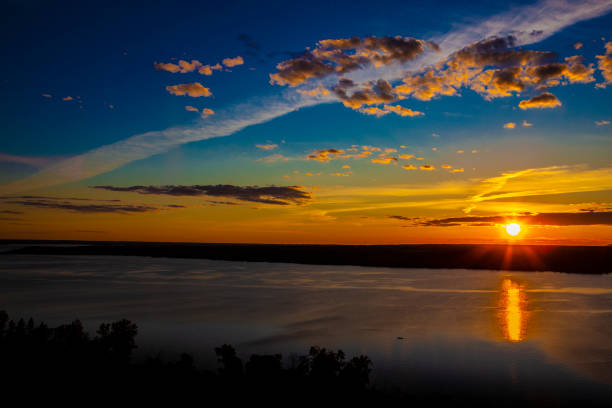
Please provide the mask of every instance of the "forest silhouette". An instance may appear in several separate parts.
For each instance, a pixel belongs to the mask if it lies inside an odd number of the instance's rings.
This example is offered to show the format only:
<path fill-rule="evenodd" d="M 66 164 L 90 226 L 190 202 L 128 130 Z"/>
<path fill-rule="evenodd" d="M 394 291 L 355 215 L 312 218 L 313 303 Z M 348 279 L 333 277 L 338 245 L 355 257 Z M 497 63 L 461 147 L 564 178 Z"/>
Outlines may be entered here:
<path fill-rule="evenodd" d="M 171 406 L 198 405 L 271 405 L 312 406 L 316 404 L 346 406 L 380 406 L 393 405 L 470 407 L 481 406 L 606 406 L 604 401 L 584 401 L 584 395 L 561 400 L 544 393 L 525 395 L 518 393 L 499 395 L 475 388 L 451 392 L 431 384 L 433 390 L 389 388 L 379 389 L 371 384 L 370 376 L 374 364 L 368 356 L 360 355 L 348 359 L 342 350 L 335 351 L 312 346 L 306 355 L 292 355 L 285 366 L 281 354 L 259 355 L 254 353 L 244 364 L 231 344 L 224 344 L 214 349 L 218 363 L 218 370 L 214 371 L 199 368 L 190 355 L 184 353 L 175 361 L 164 361 L 159 355 L 135 359 L 137 325 L 126 319 L 101 324 L 93 336 L 87 333 L 79 319 L 53 328 L 42 322 L 36 323 L 32 318 L 12 320 L 5 311 L 0 311 L 0 363 L 1 381 L 4 397 L 19 395 L 22 401 L 39 401 L 46 405 L 52 401 L 63 406 L 113 404 L 124 405 L 167 404 Z"/>

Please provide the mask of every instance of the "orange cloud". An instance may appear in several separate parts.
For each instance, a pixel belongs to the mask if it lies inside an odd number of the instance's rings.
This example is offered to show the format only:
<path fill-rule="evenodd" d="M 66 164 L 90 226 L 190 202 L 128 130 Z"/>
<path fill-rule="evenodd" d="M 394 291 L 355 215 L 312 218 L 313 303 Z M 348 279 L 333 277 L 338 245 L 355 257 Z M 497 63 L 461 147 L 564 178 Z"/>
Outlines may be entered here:
<path fill-rule="evenodd" d="M 536 109 L 553 108 L 563 105 L 554 94 L 546 92 L 542 94 L 533 97 L 528 100 L 524 100 L 519 103 L 519 107 L 524 110 L 527 109 Z"/>
<path fill-rule="evenodd" d="M 244 63 L 244 59 L 240 56 L 236 56 L 238 57 L 230 58 L 226 58 L 222 60 L 223 65 L 227 67 L 232 67 L 245 64 Z"/>
<path fill-rule="evenodd" d="M 604 45 L 606 50 L 605 55 L 597 55 L 596 57 L 598 60 L 598 67 L 602 74 L 604 78 L 604 82 L 597 84 L 596 87 L 601 88 L 605 88 L 608 84 L 612 83 L 612 42 L 609 42 Z"/>
<path fill-rule="evenodd" d="M 208 97 L 212 95 L 209 88 L 205 88 L 201 83 L 197 82 L 189 83 L 175 85 L 166 87 L 166 90 L 171 94 L 179 96 L 187 95 L 191 97 Z"/>
<path fill-rule="evenodd" d="M 411 159 L 415 157 L 413 154 L 401 154 L 397 156 L 399 157 L 398 158 L 407 160 Z"/>
<path fill-rule="evenodd" d="M 578 42 L 573 45 L 574 49 L 576 49 L 577 50 L 582 48 L 583 47 L 583 43 L 579 42 Z"/>
<path fill-rule="evenodd" d="M 271 83 L 281 85 L 297 86 L 313 78 L 321 78 L 335 73 L 342 74 L 371 66 L 378 67 L 399 62 L 405 62 L 414 58 L 423 53 L 426 46 L 437 51 L 438 46 L 432 43 L 411 38 L 398 36 L 394 37 L 379 37 L 371 36 L 362 38 L 329 39 L 320 41 L 314 49 L 307 51 L 297 58 L 281 62 L 276 67 L 278 71 L 270 75 Z"/>
<path fill-rule="evenodd" d="M 191 106 L 185 106 L 185 110 L 187 111 L 194 112 L 199 112 L 198 108 Z"/>
<path fill-rule="evenodd" d="M 72 101 L 74 98 L 70 96 L 65 96 L 67 97 L 62 98 L 62 101 Z"/>
<path fill-rule="evenodd" d="M 431 171 L 435 170 L 435 167 L 432 165 L 425 164 L 420 166 L 420 169 L 426 171 Z"/>
<path fill-rule="evenodd" d="M 215 114 L 215 112 L 211 109 L 207 108 L 203 108 L 201 113 L 201 117 L 205 119 L 206 118 L 210 116 Z"/>
<path fill-rule="evenodd" d="M 50 94 L 41 94 L 42 97 L 48 98 L 52 98 L 52 95 Z"/>
<path fill-rule="evenodd" d="M 595 124 L 598 126 L 605 126 L 610 124 L 610 121 L 606 120 L 603 120 L 599 121 L 595 121 Z"/>
<path fill-rule="evenodd" d="M 200 74 L 208 76 L 212 75 L 214 69 L 215 70 L 221 70 L 224 68 L 218 63 L 212 66 L 210 65 L 203 65 L 197 70 Z"/>
<path fill-rule="evenodd" d="M 329 149 L 319 150 L 314 153 L 307 156 L 306 160 L 314 160 L 322 162 L 327 162 L 336 157 L 333 156 L 341 156 L 346 152 L 343 150 L 331 148 Z"/>
<path fill-rule="evenodd" d="M 402 168 L 406 170 L 415 170 L 417 169 L 416 166 L 415 166 L 411 164 L 406 164 L 408 165 L 403 165 Z"/>
<path fill-rule="evenodd" d="M 507 129 L 514 129 L 516 126 L 516 124 L 512 122 L 509 122 L 503 125 L 503 127 Z"/>
<path fill-rule="evenodd" d="M 593 75 L 594 71 L 593 64 L 583 65 L 581 56 L 566 57 L 565 62 L 555 62 L 555 54 L 548 52 L 514 49 L 514 37 L 507 37 L 481 41 L 471 45 L 453 54 L 443 61 L 433 66 L 424 69 L 403 79 L 403 83 L 394 88 L 393 92 L 399 97 L 411 96 L 421 100 L 430 100 L 438 96 L 458 95 L 461 88 L 466 87 L 478 92 L 486 99 L 505 97 L 521 93 L 529 88 L 538 88 L 542 86 L 555 86 L 563 84 L 560 79 L 565 79 L 569 83 L 594 81 Z"/>
<path fill-rule="evenodd" d="M 450 169 L 453 167 L 450 165 L 446 164 L 442 164 L 441 167 L 445 169 Z"/>
<path fill-rule="evenodd" d="M 371 161 L 373 163 L 384 164 L 388 164 L 392 162 L 396 162 L 399 160 L 395 157 L 391 156 L 381 156 L 383 157 L 376 158 L 372 158 Z"/>
<path fill-rule="evenodd" d="M 258 149 L 267 150 L 272 150 L 277 148 L 279 146 L 276 144 L 259 144 L 255 145 Z"/>
<path fill-rule="evenodd" d="M 464 168 L 454 168 L 456 169 L 452 169 L 451 172 L 451 173 L 455 173 L 464 172 Z"/>
<path fill-rule="evenodd" d="M 523 120 L 522 125 L 524 127 L 529 127 L 533 126 L 532 123 L 530 123 L 525 120 Z"/>

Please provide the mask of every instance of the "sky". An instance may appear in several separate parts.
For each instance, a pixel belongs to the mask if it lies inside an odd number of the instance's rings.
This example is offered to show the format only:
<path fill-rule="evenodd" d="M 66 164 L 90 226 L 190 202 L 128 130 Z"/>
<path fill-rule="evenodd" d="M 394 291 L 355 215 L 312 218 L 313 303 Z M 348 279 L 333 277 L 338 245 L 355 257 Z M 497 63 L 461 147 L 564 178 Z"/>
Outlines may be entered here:
<path fill-rule="evenodd" d="M 450 243 L 514 243 L 584 245 L 612 245 L 612 1 L 410 1 L 307 3 L 226 1 L 84 2 L 13 1 L 0 5 L 0 45 L 5 62 L 0 65 L 0 239 L 42 239 L 203 242 L 359 244 Z M 505 232 L 507 224 L 518 223 L 522 231 L 513 237 Z"/>

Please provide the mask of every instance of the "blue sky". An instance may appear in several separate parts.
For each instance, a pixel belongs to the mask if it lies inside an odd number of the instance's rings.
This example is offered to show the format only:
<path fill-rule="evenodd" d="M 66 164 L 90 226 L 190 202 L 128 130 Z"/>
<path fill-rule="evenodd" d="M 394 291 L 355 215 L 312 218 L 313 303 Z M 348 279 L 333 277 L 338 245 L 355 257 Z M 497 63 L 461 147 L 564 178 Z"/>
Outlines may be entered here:
<path fill-rule="evenodd" d="M 474 197 L 469 187 L 508 173 L 551 168 L 563 169 L 569 181 L 580 179 L 588 172 L 600 172 L 602 180 L 589 180 L 591 197 L 583 197 L 572 205 L 591 203 L 602 213 L 612 201 L 606 179 L 610 166 L 611 90 L 597 61 L 607 56 L 605 46 L 612 38 L 612 1 L 474 2 L 311 2 L 307 5 L 282 2 L 77 2 L 8 2 L 2 5 L 1 46 L 6 61 L 0 68 L 3 129 L 0 142 L 0 191 L 7 195 L 29 194 L 91 199 L 115 199 L 139 205 L 153 196 L 115 191 L 113 197 L 90 186 L 182 185 L 297 186 L 308 191 L 312 199 L 292 208 L 294 218 L 303 212 L 328 217 L 317 233 L 330 229 L 331 206 L 358 202 L 365 212 L 354 217 L 373 217 L 386 226 L 398 210 L 371 213 L 378 190 L 432 186 L 431 197 L 449 183 L 465 185 L 466 191 L 452 194 Z M 408 60 L 386 62 L 380 66 L 366 64 L 345 75 L 365 90 L 381 78 L 394 87 L 420 75 L 466 47 L 495 38 L 515 38 L 508 50 L 553 52 L 559 64 L 578 54 L 589 74 L 578 81 L 567 76 L 538 82 L 499 98 L 490 89 L 476 92 L 474 78 L 458 87 L 455 95 L 436 94 L 430 98 L 395 92 L 396 100 L 350 107 L 338 99 L 335 82 L 341 75 L 314 76 L 297 84 L 274 83 L 273 75 L 283 70 L 276 64 L 298 60 L 316 49 L 320 40 L 377 37 L 412 37 L 424 42 L 424 53 Z M 209 74 L 171 72 L 153 67 L 155 63 L 178 64 L 180 60 L 218 67 Z M 435 213 L 411 204 L 409 218 L 447 218 L 465 212 L 466 205 L 458 203 Z M 9 237 L 23 237 L 32 232 L 30 215 L 16 204 L 4 211 L 24 212 L 10 227 Z M 166 87 L 197 82 L 212 92 L 210 96 L 191 97 L 172 94 Z M 517 104 L 550 91 L 559 104 L 522 110 Z M 28 204 L 30 209 L 47 211 L 63 223 L 73 211 Z M 321 160 L 308 160 L 308 155 L 327 149 L 343 150 L 342 154 Z M 351 159 L 348 148 L 366 152 L 364 145 L 379 149 L 370 157 Z M 482 209 L 483 214 L 516 214 L 519 207 Z M 581 188 L 554 188 L 559 202 L 566 202 L 561 195 L 585 191 Z M 373 189 L 369 199 L 353 197 L 351 188 Z M 393 105 L 416 112 L 407 117 L 390 112 Z M 531 211 L 573 212 L 577 207 L 541 208 Z M 49 224 L 48 236 L 72 235 Z M 327 93 L 312 98 L 298 92 L 325 89 Z M 188 217 L 214 218 L 205 208 Z M 234 204 L 226 206 L 223 217 L 233 218 Z M 599 237 L 610 233 L 609 226 L 597 225 Z M 240 64 L 223 63 L 223 59 L 241 56 Z M 130 137 L 167 129 L 169 133 L 140 137 Z M 388 166 L 371 160 L 391 156 Z M 328 199 L 327 188 L 337 191 L 340 196 Z M 426 44 L 431 41 L 441 46 L 438 52 Z M 366 108 L 379 109 L 380 117 L 367 112 Z M 335 218 L 340 225 L 350 225 L 350 220 Z M 425 163 L 434 171 L 418 170 Z M 89 213 L 91 223 L 101 214 Z M 401 228 L 423 228 L 413 223 Z M 415 158 L 397 158 L 403 152 Z M 407 171 L 410 162 L 418 171 Z M 486 66 L 493 71 L 507 67 Z M 384 198 L 393 203 L 398 195 Z M 214 113 L 201 116 L 204 108 Z M 169 195 L 174 200 L 192 199 Z M 108 231 L 115 238 L 122 232 Z"/>

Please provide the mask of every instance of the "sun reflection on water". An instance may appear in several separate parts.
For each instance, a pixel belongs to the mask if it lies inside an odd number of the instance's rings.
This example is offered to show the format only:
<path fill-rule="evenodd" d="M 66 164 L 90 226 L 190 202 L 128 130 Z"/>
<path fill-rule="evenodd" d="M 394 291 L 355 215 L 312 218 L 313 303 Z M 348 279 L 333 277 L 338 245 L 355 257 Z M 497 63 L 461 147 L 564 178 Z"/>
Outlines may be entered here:
<path fill-rule="evenodd" d="M 498 316 L 500 325 L 505 339 L 512 342 L 519 342 L 525 339 L 526 335 L 526 325 L 528 318 L 528 313 L 526 310 L 527 300 L 525 291 L 523 285 L 509 279 L 503 279 L 500 296 L 499 312 Z"/>

